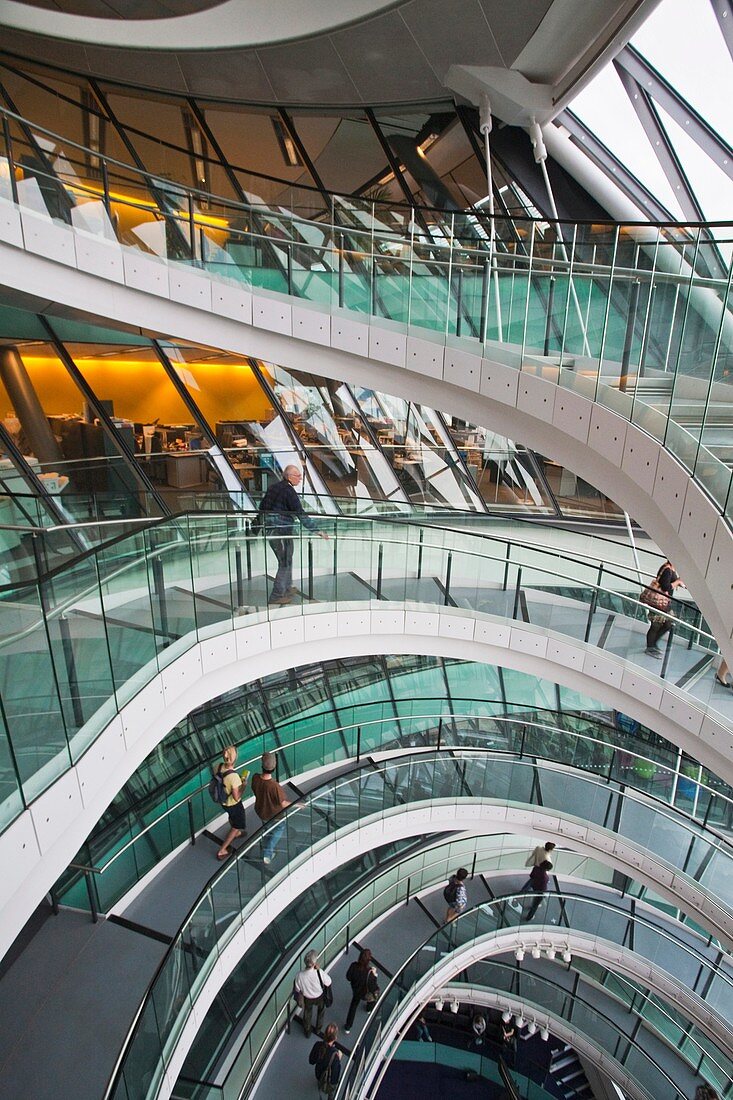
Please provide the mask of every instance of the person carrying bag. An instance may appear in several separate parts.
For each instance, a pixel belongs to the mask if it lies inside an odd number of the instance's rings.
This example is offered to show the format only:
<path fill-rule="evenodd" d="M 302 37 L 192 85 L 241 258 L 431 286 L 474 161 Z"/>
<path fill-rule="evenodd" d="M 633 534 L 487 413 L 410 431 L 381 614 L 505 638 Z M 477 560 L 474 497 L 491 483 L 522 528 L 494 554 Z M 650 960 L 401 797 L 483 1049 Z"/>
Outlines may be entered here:
<path fill-rule="evenodd" d="M 314 1067 L 319 1094 L 327 1097 L 327 1100 L 332 1100 L 340 1078 L 341 1068 L 341 1054 L 336 1045 L 338 1034 L 338 1026 L 330 1023 L 326 1028 L 324 1034 L 324 1039 L 315 1043 L 309 1055 L 309 1064 Z"/>
<path fill-rule="evenodd" d="M 351 963 L 346 974 L 346 979 L 351 984 L 352 996 L 345 1025 L 345 1033 L 349 1034 L 353 1025 L 358 1005 L 363 1001 L 367 1012 L 371 1010 L 378 997 L 380 992 L 377 980 L 377 972 L 372 960 L 372 952 L 368 949 L 363 949 L 360 953 L 358 960 Z"/>
<path fill-rule="evenodd" d="M 640 602 L 649 608 L 650 624 L 646 640 L 646 654 L 658 659 L 664 655 L 657 645 L 661 637 L 672 629 L 673 623 L 669 615 L 674 590 L 679 587 L 686 587 L 668 559 L 660 568 L 654 580 L 643 591 L 640 597 Z"/>

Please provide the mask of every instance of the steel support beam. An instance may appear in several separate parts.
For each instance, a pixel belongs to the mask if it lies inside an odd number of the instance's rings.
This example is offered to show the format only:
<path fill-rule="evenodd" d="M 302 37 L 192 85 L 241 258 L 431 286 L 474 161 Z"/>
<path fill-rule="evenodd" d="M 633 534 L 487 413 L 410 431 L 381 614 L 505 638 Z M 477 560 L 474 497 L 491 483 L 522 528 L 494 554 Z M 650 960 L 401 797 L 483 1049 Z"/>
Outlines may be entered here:
<path fill-rule="evenodd" d="M 676 152 L 649 95 L 626 69 L 614 62 L 620 81 L 643 128 L 652 149 L 679 203 L 685 218 L 691 222 L 700 222 L 705 220 L 703 212 L 692 189 Z"/>
<path fill-rule="evenodd" d="M 732 58 L 733 58 L 733 3 L 729 0 L 711 0 L 711 4 L 716 17 L 723 37 Z"/>
<path fill-rule="evenodd" d="M 670 115 L 725 174 L 733 181 L 733 149 L 651 65 L 632 47 L 627 45 L 617 56 L 614 62 L 617 69 L 622 68 L 637 82 L 652 99 Z"/>

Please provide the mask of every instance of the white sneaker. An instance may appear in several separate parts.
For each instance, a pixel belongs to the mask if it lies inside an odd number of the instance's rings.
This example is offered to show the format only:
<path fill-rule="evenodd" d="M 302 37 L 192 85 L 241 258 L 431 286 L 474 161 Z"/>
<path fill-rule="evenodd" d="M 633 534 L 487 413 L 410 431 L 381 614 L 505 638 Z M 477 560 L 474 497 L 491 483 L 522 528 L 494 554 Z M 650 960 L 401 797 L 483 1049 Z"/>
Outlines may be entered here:
<path fill-rule="evenodd" d="M 266 866 L 267 865 L 271 864 L 272 860 L 271 857 L 264 856 L 263 858 L 263 862 Z"/>
<path fill-rule="evenodd" d="M 518 912 L 521 912 L 523 906 L 517 901 L 512 899 L 508 904 L 512 909 Z"/>
<path fill-rule="evenodd" d="M 345 1029 L 344 1032 L 344 1034 L 348 1035 L 351 1033 L 351 1029 Z"/>

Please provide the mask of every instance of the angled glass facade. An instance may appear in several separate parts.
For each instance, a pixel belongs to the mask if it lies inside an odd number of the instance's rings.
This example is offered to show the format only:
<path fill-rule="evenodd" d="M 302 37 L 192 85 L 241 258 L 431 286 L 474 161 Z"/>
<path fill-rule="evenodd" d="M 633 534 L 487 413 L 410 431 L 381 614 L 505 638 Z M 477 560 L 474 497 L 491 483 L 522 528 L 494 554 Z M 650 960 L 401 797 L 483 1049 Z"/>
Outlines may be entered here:
<path fill-rule="evenodd" d="M 48 902 L 57 916 L 59 959 L 44 969 L 31 953 L 50 943 L 44 901 L 0 970 L 18 991 L 23 966 L 60 982 L 70 944 L 133 934 L 158 950 L 129 955 L 140 988 L 109 1032 L 100 1012 L 103 1100 L 266 1100 L 295 1091 L 270 1072 L 299 1048 L 293 982 L 307 948 L 345 989 L 346 954 L 373 943 L 382 986 L 375 1009 L 341 1035 L 344 1073 L 333 1100 L 383 1099 L 375 1083 L 385 1059 L 456 1068 L 449 1016 L 479 1003 L 499 1021 L 576 1039 L 586 1058 L 600 1045 L 603 1093 L 690 1100 L 703 1078 L 733 1097 L 731 794 L 725 749 L 733 713 L 720 646 L 693 600 L 675 591 L 663 652 L 644 651 L 649 615 L 641 594 L 657 572 L 659 553 L 619 543 L 625 513 L 584 477 L 506 435 L 500 415 L 458 418 L 419 390 L 389 393 L 369 373 L 347 383 L 329 363 L 274 361 L 184 339 L 171 327 L 118 323 L 10 285 L 0 302 L 0 839 L 7 847 L 11 906 L 64 850 Z M 727 539 L 733 514 L 731 128 L 733 9 L 729 0 L 664 0 L 616 27 L 612 61 L 568 99 L 559 85 L 538 134 L 523 105 L 499 104 L 490 137 L 482 108 L 434 89 L 430 100 L 320 107 L 143 90 L 136 72 L 98 77 L 32 59 L 0 47 L 0 246 L 48 259 L 31 232 L 63 233 L 85 275 L 104 278 L 82 250 L 108 252 L 216 289 L 222 318 L 251 294 L 458 352 L 437 382 L 462 386 L 460 354 L 547 382 L 647 437 L 685 481 L 677 518 L 691 537 L 697 497 L 712 505 L 711 559 Z M 225 840 L 224 808 L 207 791 L 212 769 L 230 744 L 249 773 L 269 749 L 287 794 L 275 819 L 258 821 L 246 790 L 249 835 Z M 273 551 L 254 522 L 258 502 L 291 464 L 303 470 L 302 499 L 323 541 L 297 532 L 290 590 L 274 600 Z M 538 1096 L 550 1077 L 477 1045 L 471 1069 L 515 1094 Z M 557 840 L 545 896 L 527 898 L 528 846 Z M 236 686 L 203 705 L 158 715 L 209 676 Z M 453 921 L 442 886 L 459 865 L 468 868 L 470 906 Z M 412 1030 L 418 1010 L 444 1031 L 426 1057 Z M 477 0 L 471 10 L 507 43 L 491 4 Z M 382 634 L 409 629 L 420 637 L 385 654 Z M 514 66 L 536 88 L 544 75 L 529 53 Z M 23 1069 L 19 1048 L 0 1069 L 0 1090 Z M 17 1017 L 24 1034 L 45 1018 L 39 1004 Z M 576 1093 L 591 1100 L 594 1079 L 573 1069 Z M 82 1020 L 89 988 L 99 964 L 78 977 Z M 484 645 L 482 662 L 443 656 L 470 646 Z M 73 1052 L 74 1005 L 57 1027 Z M 362 629 L 354 649 L 318 647 Z M 81 847 L 76 815 L 95 822 Z M 592 538 L 571 529 L 577 520 L 596 523 Z M 648 724 L 611 707 L 623 698 Z M 400 3 L 387 16 L 410 22 Z"/>

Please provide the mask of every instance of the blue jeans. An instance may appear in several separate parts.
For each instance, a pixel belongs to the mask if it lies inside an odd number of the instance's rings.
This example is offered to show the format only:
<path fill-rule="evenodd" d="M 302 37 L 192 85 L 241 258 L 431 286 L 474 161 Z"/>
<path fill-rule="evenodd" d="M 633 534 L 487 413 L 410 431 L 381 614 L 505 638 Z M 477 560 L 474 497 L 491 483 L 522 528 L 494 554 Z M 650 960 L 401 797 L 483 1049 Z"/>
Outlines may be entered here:
<path fill-rule="evenodd" d="M 285 827 L 286 822 L 283 820 L 272 828 L 267 833 L 263 841 L 263 858 L 272 859 L 275 853 L 279 841 Z"/>
<path fill-rule="evenodd" d="M 272 591 L 272 598 L 278 598 L 286 595 L 292 584 L 292 565 L 294 553 L 294 542 L 292 537 L 269 538 L 269 544 L 278 561 L 278 569 L 274 581 Z"/>

